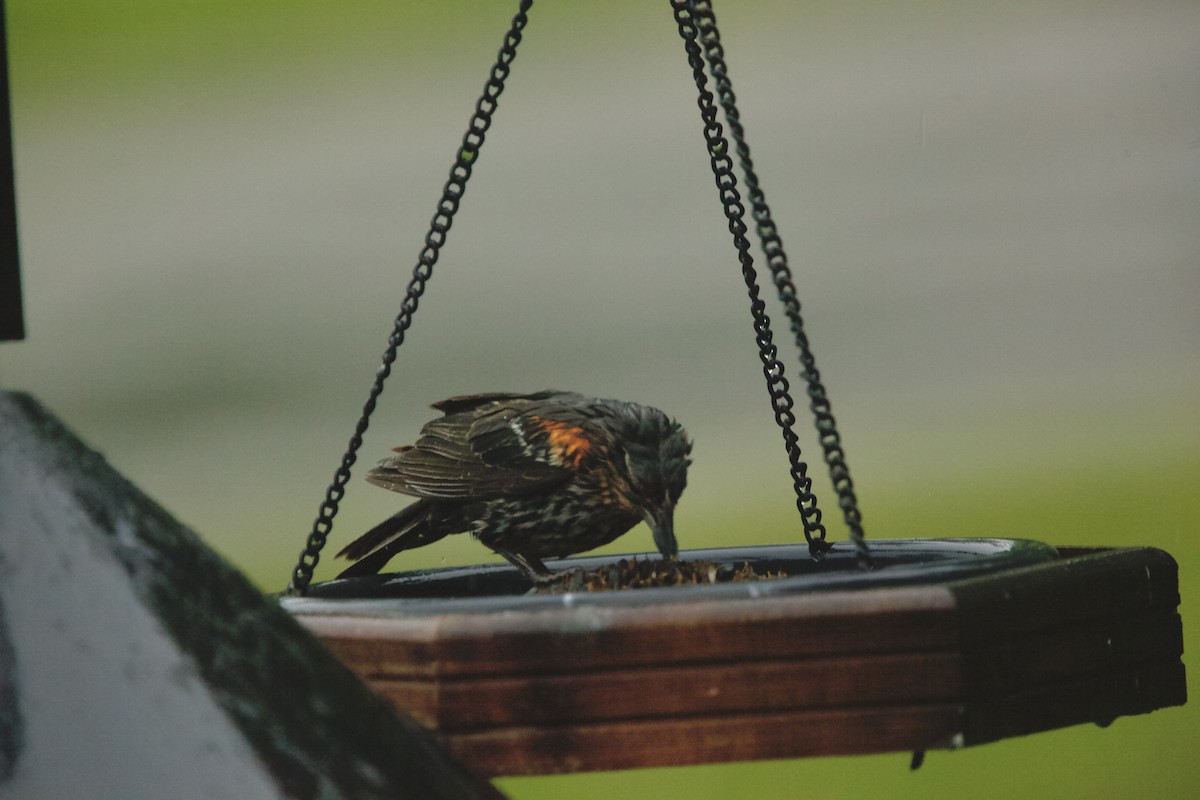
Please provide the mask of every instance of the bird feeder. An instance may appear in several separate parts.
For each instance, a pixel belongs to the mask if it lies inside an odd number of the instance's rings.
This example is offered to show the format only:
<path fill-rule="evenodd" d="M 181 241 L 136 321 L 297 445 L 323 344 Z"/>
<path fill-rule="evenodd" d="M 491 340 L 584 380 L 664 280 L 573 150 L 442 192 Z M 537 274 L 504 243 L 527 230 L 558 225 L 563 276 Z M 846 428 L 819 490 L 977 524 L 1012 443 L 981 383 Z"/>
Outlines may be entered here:
<path fill-rule="evenodd" d="M 379 396 L 456 213 L 516 54 L 532 1 L 522 0 L 457 154 L 365 407 L 281 603 L 382 697 L 440 734 L 457 754 L 485 775 L 523 775 L 774 758 L 955 748 L 1082 723 L 1100 723 L 1186 702 L 1177 566 L 1169 554 L 1153 548 L 1070 548 L 1017 539 L 866 540 L 836 426 L 808 343 L 782 245 L 754 173 L 710 1 L 672 0 L 671 5 L 695 80 L 708 155 L 749 296 L 763 372 L 789 457 L 806 543 L 682 552 L 681 559 L 705 563 L 713 579 L 692 585 L 530 596 L 528 581 L 509 564 L 446 568 L 310 583 Z M 737 153 L 755 226 L 797 346 L 824 455 L 850 535 L 850 542 L 828 543 L 794 431 L 793 404 L 759 288 L 731 154 Z M 584 556 L 547 563 L 553 569 L 634 569 L 650 555 Z M 717 122 L 719 104 L 730 132 Z M 718 580 L 736 574 L 753 580 Z"/>

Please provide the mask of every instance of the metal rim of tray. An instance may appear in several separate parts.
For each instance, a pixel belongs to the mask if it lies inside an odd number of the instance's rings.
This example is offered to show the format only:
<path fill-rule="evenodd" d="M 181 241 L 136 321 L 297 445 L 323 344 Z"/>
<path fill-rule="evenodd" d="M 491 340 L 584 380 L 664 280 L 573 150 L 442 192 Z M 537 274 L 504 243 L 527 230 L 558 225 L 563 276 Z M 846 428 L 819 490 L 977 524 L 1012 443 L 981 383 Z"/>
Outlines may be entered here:
<path fill-rule="evenodd" d="M 682 551 L 681 559 L 710 561 L 735 567 L 747 562 L 757 572 L 785 572 L 788 577 L 766 580 L 627 590 L 538 595 L 525 594 L 530 583 L 512 566 L 498 563 L 439 568 L 335 580 L 313 585 L 307 597 L 282 598 L 285 607 L 293 611 L 368 615 L 470 613 L 543 610 L 583 606 L 636 606 L 784 596 L 825 591 L 851 591 L 947 582 L 1058 559 L 1055 547 L 1032 540 L 981 538 L 874 540 L 871 549 L 875 570 L 858 570 L 855 553 L 850 543 L 838 543 L 818 562 L 812 559 L 805 544 L 763 545 Z M 594 555 L 547 561 L 551 570 L 594 569 L 623 559 L 655 559 L 654 552 L 617 555 Z"/>

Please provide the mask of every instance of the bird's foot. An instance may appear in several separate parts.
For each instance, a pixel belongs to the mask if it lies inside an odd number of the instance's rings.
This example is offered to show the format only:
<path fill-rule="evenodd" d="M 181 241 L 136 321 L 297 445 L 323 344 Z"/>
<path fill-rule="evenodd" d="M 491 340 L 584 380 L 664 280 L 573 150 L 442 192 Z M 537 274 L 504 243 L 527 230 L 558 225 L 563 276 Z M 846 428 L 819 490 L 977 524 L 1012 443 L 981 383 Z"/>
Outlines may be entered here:
<path fill-rule="evenodd" d="M 537 594 L 579 592 L 587 590 L 586 579 L 587 571 L 580 567 L 574 567 L 569 569 L 556 572 L 532 573 L 526 573 L 533 585 L 526 594 Z"/>

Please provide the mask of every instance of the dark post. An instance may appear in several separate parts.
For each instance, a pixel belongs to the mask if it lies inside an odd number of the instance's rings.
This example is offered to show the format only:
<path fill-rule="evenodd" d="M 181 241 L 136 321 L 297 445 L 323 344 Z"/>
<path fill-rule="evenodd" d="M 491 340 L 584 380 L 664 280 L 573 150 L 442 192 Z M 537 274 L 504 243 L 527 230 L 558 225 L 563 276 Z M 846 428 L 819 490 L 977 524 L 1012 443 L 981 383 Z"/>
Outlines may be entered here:
<path fill-rule="evenodd" d="M 492 786 L 461 765 L 426 731 L 382 702 L 270 597 L 265 597 L 188 530 L 91 451 L 29 395 L 0 391 L 0 795 L 9 800 L 56 797 L 186 798 L 501 798 Z"/>
<path fill-rule="evenodd" d="M 0 341 L 23 339 L 25 334 L 21 298 L 13 158 L 10 92 L 8 76 L 5 15 L 3 1 L 0 0 L 0 116 Z"/>

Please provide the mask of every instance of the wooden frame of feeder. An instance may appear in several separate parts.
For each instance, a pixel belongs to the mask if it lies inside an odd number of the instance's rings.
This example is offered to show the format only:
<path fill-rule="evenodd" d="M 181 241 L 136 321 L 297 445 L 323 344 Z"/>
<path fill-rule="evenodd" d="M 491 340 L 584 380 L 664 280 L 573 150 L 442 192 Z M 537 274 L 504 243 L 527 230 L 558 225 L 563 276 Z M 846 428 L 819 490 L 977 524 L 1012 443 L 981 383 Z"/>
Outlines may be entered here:
<path fill-rule="evenodd" d="M 417 614 L 401 600 L 285 599 L 293 614 L 381 696 L 442 736 L 451 749 L 484 775 L 524 775 L 821 755 L 858 754 L 967 746 L 1080 723 L 1106 724 L 1117 718 L 1186 702 L 1176 563 L 1159 549 L 1061 549 L 1056 560 L 945 582 L 728 599 L 705 597 L 704 588 L 648 590 L 658 596 L 646 604 L 545 603 L 475 612 L 424 607 Z"/>

